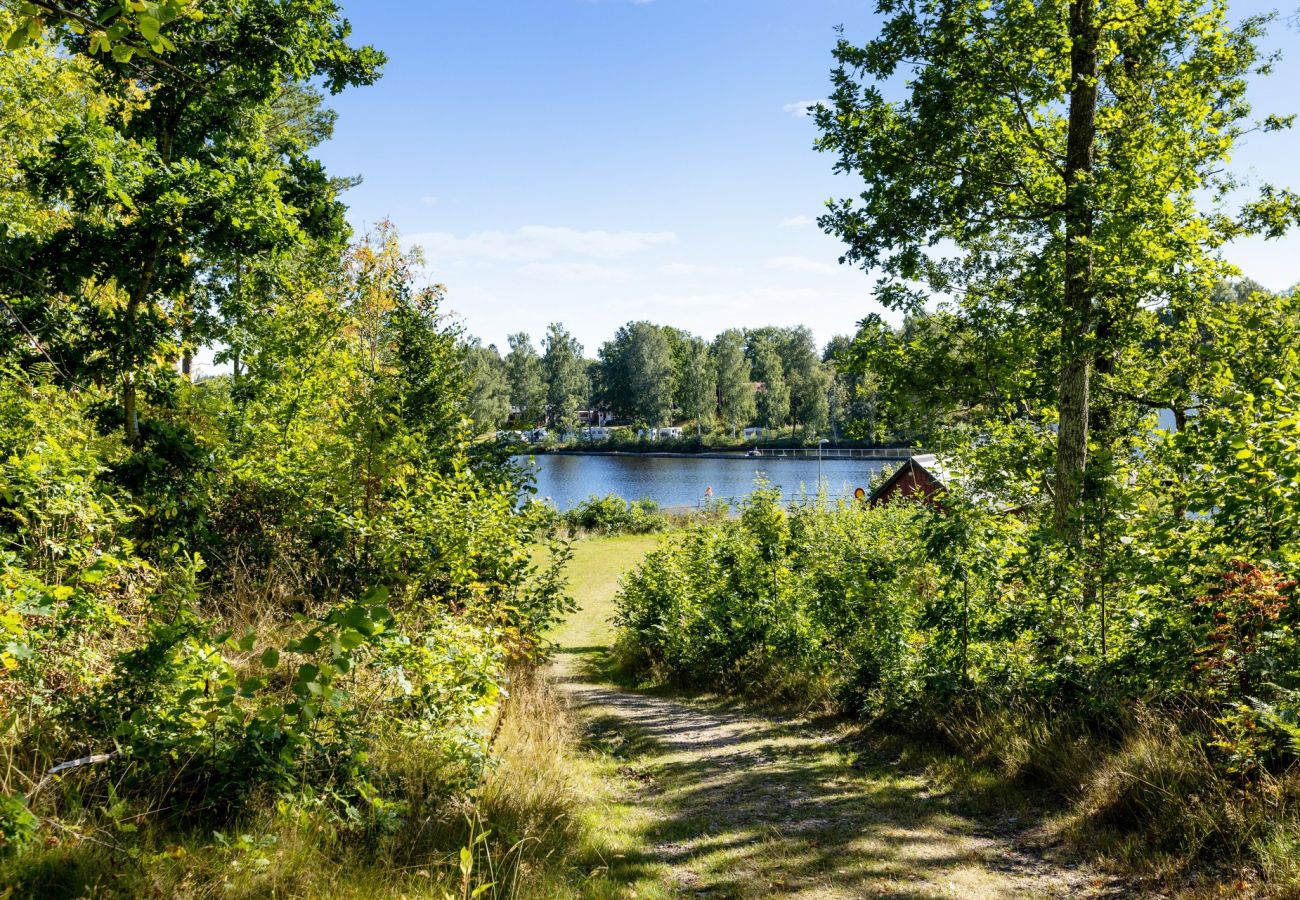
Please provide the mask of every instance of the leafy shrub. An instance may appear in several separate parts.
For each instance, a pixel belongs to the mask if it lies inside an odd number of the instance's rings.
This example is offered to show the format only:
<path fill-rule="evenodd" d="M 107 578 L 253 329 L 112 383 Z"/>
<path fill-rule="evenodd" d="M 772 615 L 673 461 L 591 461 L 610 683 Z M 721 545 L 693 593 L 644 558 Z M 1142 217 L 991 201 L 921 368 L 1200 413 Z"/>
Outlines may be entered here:
<path fill-rule="evenodd" d="M 606 534 L 624 533 L 643 534 L 663 530 L 668 524 L 667 519 L 660 513 L 657 501 L 646 499 L 627 501 L 614 493 L 602 497 L 594 496 L 582 501 L 572 509 L 563 513 L 563 520 L 573 531 L 584 531 Z"/>
<path fill-rule="evenodd" d="M 727 688 L 765 688 L 789 695 L 841 697 L 862 705 L 901 701 L 897 689 L 906 676 L 899 664 L 908 624 L 920 606 L 908 599 L 909 580 L 898 576 L 913 556 L 919 510 L 910 507 L 870 508 L 860 504 L 784 509 L 777 491 L 763 488 L 749 498 L 738 519 L 698 523 L 669 537 L 623 580 L 617 621 L 629 643 L 660 673 L 677 681 Z"/>
<path fill-rule="evenodd" d="M 405 822 L 458 819 L 486 773 L 492 720 L 509 690 L 508 663 L 531 664 L 544 649 L 542 636 L 569 607 L 562 575 L 568 552 L 544 510 L 517 502 L 527 476 L 501 455 L 481 451 L 461 428 L 455 335 L 437 315 L 437 292 L 411 289 L 409 257 L 389 230 L 349 252 L 332 286 L 270 304 L 248 327 L 244 374 L 159 393 L 143 406 L 139 442 L 131 448 L 102 422 L 103 392 L 58 386 L 45 374 L 15 372 L 0 383 L 0 710 L 23 709 L 0 736 L 0 835 L 8 848 L 38 847 L 38 829 L 69 815 L 90 831 L 181 827 L 204 834 L 276 809 L 310 809 L 313 823 L 356 845 L 405 828 Z M 84 758 L 94 761 L 44 778 L 55 764 Z M 538 540 L 550 544 L 544 565 L 533 561 Z"/>

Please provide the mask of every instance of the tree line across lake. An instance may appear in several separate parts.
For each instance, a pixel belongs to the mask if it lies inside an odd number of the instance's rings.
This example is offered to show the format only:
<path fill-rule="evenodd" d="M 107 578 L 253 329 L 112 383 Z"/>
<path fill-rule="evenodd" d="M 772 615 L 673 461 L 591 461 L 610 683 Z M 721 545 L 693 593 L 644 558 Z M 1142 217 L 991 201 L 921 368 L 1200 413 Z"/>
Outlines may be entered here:
<path fill-rule="evenodd" d="M 583 348 L 561 324 L 551 324 L 538 349 L 527 333 L 510 334 L 508 351 L 503 357 L 496 347 L 470 338 L 464 349 L 471 389 L 467 412 L 481 429 L 501 427 L 509 421 L 522 426 L 545 424 L 565 433 L 579 428 L 581 411 L 634 425 L 657 427 L 679 422 L 691 425 L 698 436 L 721 428 L 734 436 L 746 425 L 797 431 L 805 439 L 824 434 L 863 436 L 870 432 L 875 399 L 855 374 L 838 369 L 835 359 L 851 342 L 838 336 L 820 350 L 807 327 L 732 329 L 709 341 L 674 327 L 636 320 L 625 325 L 597 349 L 596 358 L 583 357 Z"/>

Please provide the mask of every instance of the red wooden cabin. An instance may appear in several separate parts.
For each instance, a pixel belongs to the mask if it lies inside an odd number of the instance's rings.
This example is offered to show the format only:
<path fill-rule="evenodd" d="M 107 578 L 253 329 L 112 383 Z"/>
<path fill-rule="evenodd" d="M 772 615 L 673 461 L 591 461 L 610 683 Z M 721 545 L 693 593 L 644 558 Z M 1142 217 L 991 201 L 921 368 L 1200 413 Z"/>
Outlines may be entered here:
<path fill-rule="evenodd" d="M 942 501 L 935 497 L 946 489 L 944 478 L 945 474 L 934 455 L 927 454 L 910 457 L 883 483 L 872 492 L 869 501 L 872 505 L 884 504 L 894 499 L 913 497 L 942 508 Z"/>

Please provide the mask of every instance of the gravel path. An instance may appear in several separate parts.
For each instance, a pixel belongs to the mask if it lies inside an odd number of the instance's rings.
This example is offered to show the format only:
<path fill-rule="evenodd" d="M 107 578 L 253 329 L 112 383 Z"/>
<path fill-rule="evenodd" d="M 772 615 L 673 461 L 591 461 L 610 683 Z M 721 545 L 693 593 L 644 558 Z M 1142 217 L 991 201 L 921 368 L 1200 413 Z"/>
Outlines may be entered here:
<path fill-rule="evenodd" d="M 831 898 L 864 897 L 1107 897 L 1128 895 L 1093 873 L 1047 860 L 1017 843 L 1014 833 L 996 833 L 954 812 L 948 797 L 933 793 L 921 777 L 862 754 L 847 737 L 803 720 L 763 715 L 736 704 L 699 702 L 622 690 L 588 680 L 561 664 L 554 676 L 587 726 L 594 743 L 626 760 L 619 770 L 640 804 L 653 810 L 645 840 L 644 861 L 666 865 L 677 896 Z"/>

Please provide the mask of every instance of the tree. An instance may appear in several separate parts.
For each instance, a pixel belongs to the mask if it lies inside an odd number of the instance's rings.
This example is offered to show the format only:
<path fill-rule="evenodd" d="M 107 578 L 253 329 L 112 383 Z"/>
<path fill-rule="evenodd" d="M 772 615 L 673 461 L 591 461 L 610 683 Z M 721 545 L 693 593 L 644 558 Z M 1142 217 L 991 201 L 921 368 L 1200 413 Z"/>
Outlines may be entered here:
<path fill-rule="evenodd" d="M 46 29 L 65 30 L 69 33 L 88 36 L 91 53 L 109 54 L 118 62 L 129 62 L 136 54 L 149 59 L 177 48 L 163 32 L 163 27 L 183 16 L 196 17 L 193 0 L 156 0 L 150 3 L 125 3 L 110 0 L 27 0 L 17 6 L 18 11 L 0 32 L 4 37 L 5 49 L 11 51 L 39 41 Z"/>
<path fill-rule="evenodd" d="M 1281 234 L 1300 209 L 1294 194 L 1267 189 L 1233 215 L 1221 206 L 1202 212 L 1199 197 L 1223 197 L 1231 181 L 1222 166 L 1250 125 L 1245 78 L 1260 62 L 1255 43 L 1264 28 L 1258 17 L 1230 27 L 1225 5 L 1180 0 L 1156 6 L 1096 0 L 1055 0 L 1029 7 L 1011 0 L 950 0 L 920 7 L 884 0 L 877 5 L 888 18 L 879 37 L 861 47 L 838 41 L 832 100 L 816 112 L 820 149 L 838 154 L 835 169 L 865 180 L 859 199 L 834 202 L 820 224 L 848 244 L 842 260 L 884 273 L 876 296 L 895 309 L 916 309 L 922 298 L 912 283 L 961 298 L 955 305 L 962 317 L 994 308 L 999 319 L 1032 336 L 1055 377 L 1050 402 L 1056 412 L 1054 522 L 1058 532 L 1078 541 L 1086 484 L 1106 481 L 1105 450 L 1095 479 L 1089 472 L 1088 444 L 1109 445 L 1117 390 L 1141 380 L 1141 364 L 1128 352 L 1141 343 L 1152 322 L 1144 312 L 1158 305 L 1195 305 L 1229 268 L 1217 252 L 1227 240 L 1246 233 Z M 902 100 L 885 98 L 893 84 L 906 84 Z M 1266 130 L 1290 125 L 1275 116 L 1261 123 Z"/>
<path fill-rule="evenodd" d="M 626 368 L 626 381 L 630 395 L 630 409 L 634 418 L 653 427 L 668 424 L 673 406 L 673 361 L 668 340 L 661 330 L 648 322 L 637 322 L 628 327 L 627 351 L 622 361 Z"/>
<path fill-rule="evenodd" d="M 505 358 L 506 375 L 509 385 L 509 397 L 511 405 L 516 409 L 522 422 L 532 424 L 542 420 L 545 415 L 547 396 L 547 386 L 543 364 L 532 344 L 528 334 L 520 332 L 508 336 L 509 351 Z"/>
<path fill-rule="evenodd" d="M 812 332 L 805 326 L 779 330 L 776 348 L 781 357 L 785 377 L 790 389 L 790 419 L 803 426 L 806 434 L 811 435 L 825 427 L 827 416 L 827 395 L 829 384 L 820 362 Z"/>
<path fill-rule="evenodd" d="M 633 419 L 654 426 L 666 424 L 670 417 L 674 399 L 675 362 L 669 330 L 645 321 L 637 321 L 621 326 L 612 339 L 601 346 L 596 371 L 596 394 L 601 405 L 616 415 Z"/>
<path fill-rule="evenodd" d="M 827 343 L 822 359 L 831 371 L 831 384 L 828 397 L 828 419 L 832 437 L 837 438 L 843 433 L 873 442 L 878 439 L 879 424 L 877 419 L 878 387 L 879 381 L 874 372 L 860 370 L 854 365 L 853 356 L 854 339 L 844 335 L 836 335 Z"/>
<path fill-rule="evenodd" d="M 720 413 L 724 421 L 730 425 L 734 438 L 738 428 L 748 423 L 755 413 L 755 397 L 751 374 L 751 364 L 745 353 L 744 335 L 736 330 L 728 330 L 717 336 L 712 347 L 712 354 L 715 369 Z"/>
<path fill-rule="evenodd" d="M 711 426 L 717 410 L 717 382 L 715 364 L 710 358 L 708 345 L 702 338 L 693 337 L 684 343 L 680 391 L 680 407 L 686 417 L 695 420 L 697 436 L 702 434 L 706 424 Z"/>
<path fill-rule="evenodd" d="M 891 327 L 875 314 L 864 319 L 851 345 L 843 351 L 842 365 L 848 375 L 872 386 L 875 420 L 895 439 L 928 441 L 940 430 L 958 423 L 983 427 L 1026 417 L 1041 417 L 1052 406 L 1053 378 L 1050 364 L 1042 359 L 1040 341 L 1017 316 L 1000 315 L 1004 310 L 987 307 L 957 311 L 945 309 L 909 311 L 897 327 Z"/>
<path fill-rule="evenodd" d="M 588 387 L 581 345 L 560 323 L 552 323 L 548 328 L 544 344 L 543 362 L 546 384 L 547 415 L 551 425 L 563 432 L 575 431 L 579 423 L 578 412 L 587 395 Z"/>
<path fill-rule="evenodd" d="M 204 271 L 225 261 L 291 249 L 303 234 L 332 229 L 338 239 L 346 235 L 333 184 L 297 144 L 271 141 L 263 119 L 287 85 L 320 79 L 331 92 L 374 81 L 384 58 L 376 50 L 348 45 L 349 26 L 332 0 L 211 0 L 201 15 L 184 15 L 170 22 L 166 61 L 136 52 L 105 53 L 96 30 L 67 31 L 62 37 L 71 55 L 86 62 L 87 75 L 112 103 L 88 108 L 60 131 L 49 154 L 33 161 L 24 174 L 30 190 L 46 203 L 69 211 L 50 236 L 6 236 L 0 243 L 0 260 L 27 268 L 21 306 L 28 331 L 45 331 L 51 316 L 65 313 L 76 320 L 83 348 L 78 356 L 89 377 L 118 385 L 122 428 L 129 444 L 139 442 L 139 391 L 163 377 L 155 361 L 175 356 L 163 351 L 175 338 L 186 295 Z M 54 298 L 71 296 L 74 310 L 55 308 Z M 154 28 L 143 15 L 136 20 L 142 36 Z"/>
<path fill-rule="evenodd" d="M 771 342 L 762 342 L 756 347 L 753 371 L 754 377 L 759 383 L 756 401 L 758 420 L 769 432 L 774 427 L 779 427 L 788 421 L 790 410 L 790 392 L 784 374 L 780 356 Z"/>
<path fill-rule="evenodd" d="M 820 361 L 814 360 L 811 366 L 793 376 L 790 383 L 791 405 L 793 417 L 803 429 L 806 437 L 814 437 L 826 428 L 829 418 L 829 395 L 831 388 L 831 377 L 827 369 Z"/>
<path fill-rule="evenodd" d="M 478 339 L 472 338 L 463 345 L 464 363 L 469 384 L 466 400 L 466 411 L 471 420 L 481 429 L 495 429 L 507 422 L 511 409 L 510 384 L 506 374 L 506 367 L 495 345 L 484 346 Z"/>

